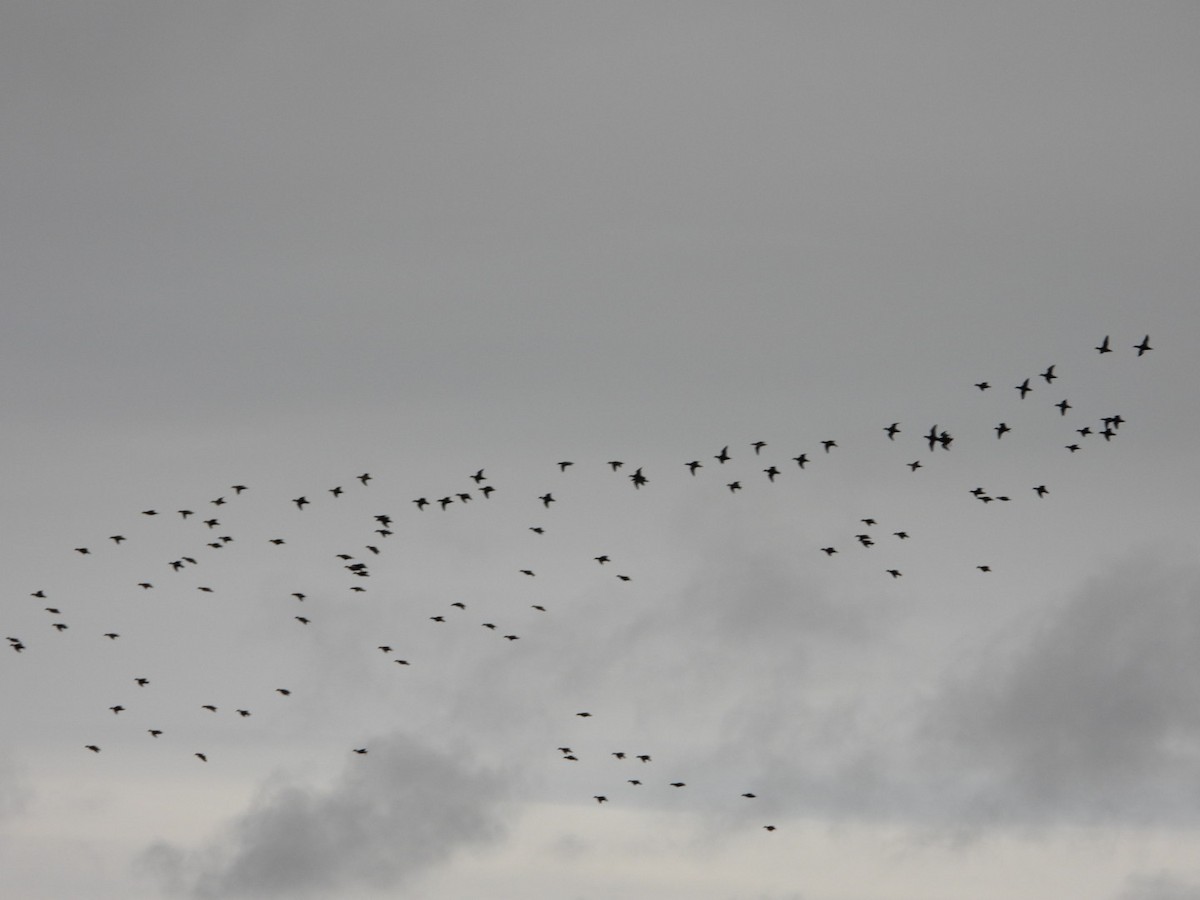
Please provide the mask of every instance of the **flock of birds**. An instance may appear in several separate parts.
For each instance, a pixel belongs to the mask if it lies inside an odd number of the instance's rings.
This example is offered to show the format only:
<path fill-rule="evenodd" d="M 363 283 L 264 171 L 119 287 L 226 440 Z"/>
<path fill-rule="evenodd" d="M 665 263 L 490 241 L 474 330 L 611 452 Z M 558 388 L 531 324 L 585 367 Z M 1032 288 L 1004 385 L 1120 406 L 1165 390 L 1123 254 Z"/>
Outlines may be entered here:
<path fill-rule="evenodd" d="M 205 502 L 206 514 L 191 508 L 140 510 L 140 516 L 177 518 L 202 539 L 195 550 L 149 564 L 145 576 L 133 585 L 142 591 L 153 591 L 159 574 L 171 578 L 195 569 L 202 570 L 201 555 L 225 548 L 237 539 L 221 521 L 225 508 L 234 509 L 249 486 L 235 483 L 223 494 Z M 466 477 L 472 484 L 449 492 L 410 498 L 409 515 L 445 513 L 478 501 L 488 502 L 497 490 L 482 467 Z M 1074 438 L 1063 447 L 1074 455 L 1088 438 L 1112 441 L 1127 419 L 1114 413 L 1085 424 L 1072 421 Z M 49 630 L 59 634 L 69 631 L 72 599 L 58 599 L 40 586 L 28 595 L 44 605 Z M 363 546 L 371 561 L 384 554 L 383 543 L 396 533 L 397 518 L 382 512 L 372 516 L 369 542 Z M 347 575 L 351 592 L 366 592 L 365 581 L 372 576 L 371 563 L 348 552 L 332 554 Z M 719 471 L 735 458 L 729 444 L 710 456 L 684 461 L 680 467 L 685 477 L 702 478 L 705 472 Z M 611 750 L 611 758 L 635 765 L 637 776 L 624 779 L 631 788 L 643 788 L 654 770 L 652 753 Z M 773 485 L 790 467 L 762 456 L 769 443 L 759 440 L 747 444 L 751 459 L 765 462 L 759 473 Z M 936 422 L 920 433 L 929 453 L 950 452 L 956 437 Z M 1051 387 L 1059 376 L 1054 365 L 1014 386 L 1022 402 L 1035 390 L 1035 380 Z M 875 547 L 880 539 L 875 518 L 860 518 L 861 529 L 852 537 L 859 550 Z M 7 645 L 16 654 L 44 652 L 45 641 L 10 634 Z M 447 625 L 467 612 L 467 603 L 456 599 L 447 610 L 428 615 L 431 625 Z M 127 683 L 135 694 L 154 689 L 154 674 L 131 670 Z M 981 504 L 1010 502 L 1014 497 L 977 486 L 968 491 Z M 510 643 L 520 640 L 522 635 L 491 620 L 476 624 Z M 408 667 L 413 662 L 387 642 L 374 648 L 394 665 Z M 109 553 L 126 553 L 135 542 L 122 533 L 112 533 L 105 542 Z M 641 465 L 625 475 L 638 491 L 652 484 Z M 138 703 L 128 699 L 107 706 L 112 715 L 127 718 Z M 582 757 L 570 745 L 556 747 L 562 762 L 578 763 Z M 316 505 L 306 494 L 290 499 L 298 512 L 312 516 L 308 509 Z M 887 441 L 893 442 L 905 431 L 897 421 L 881 427 Z M 553 491 L 546 491 L 535 498 L 543 511 L 558 503 Z M 311 614 L 294 613 L 291 618 L 301 627 L 320 627 Z M 101 553 L 97 544 L 74 546 L 73 553 L 91 558 Z M 814 461 L 805 451 L 787 459 L 801 471 Z M 1015 429 L 1005 420 L 994 425 L 996 440 L 1002 440 Z M 839 449 L 837 439 L 820 440 L 820 458 Z M 1074 408 L 1066 397 L 1052 404 L 1064 419 Z M 844 547 L 829 544 L 812 549 L 829 557 L 844 552 Z M 882 564 L 880 574 L 896 580 L 904 574 L 898 567 Z M 1133 346 L 1139 358 L 1152 350 L 1148 335 Z M 1038 500 L 1051 494 L 1046 483 L 1027 486 Z M 143 730 L 156 742 L 166 734 L 166 729 L 153 724 Z M 627 469 L 625 461 L 611 459 L 602 463 L 614 474 Z M 562 459 L 554 465 L 560 475 L 569 475 L 576 462 Z M 731 494 L 744 488 L 743 476 L 722 483 Z M 339 485 L 326 489 L 330 503 L 339 500 L 347 491 Z M 591 796 L 601 806 L 616 796 L 609 788 Z M 364 472 L 355 477 L 360 490 L 371 488 L 372 474 Z M 590 560 L 602 568 L 614 562 L 608 553 L 599 553 Z M 678 791 L 689 786 L 685 781 L 661 779 L 661 785 Z M 888 532 L 886 540 L 906 541 L 910 535 L 902 529 Z M 210 756 L 208 749 L 188 749 L 198 761 L 208 763 Z M 1114 352 L 1108 336 L 1094 349 L 1102 355 Z M 115 644 L 123 635 L 111 629 L 97 636 Z M 221 708 L 213 702 L 199 705 L 202 714 L 218 714 Z M 235 706 L 232 713 L 242 719 L 252 716 L 249 706 Z M 271 689 L 280 698 L 292 697 L 293 690 L 284 685 Z M 631 582 L 632 574 L 609 569 L 618 582 Z M 103 752 L 99 743 L 89 742 L 80 745 L 94 755 Z M 924 467 L 921 457 L 904 464 L 913 473 Z M 549 613 L 544 602 L 529 605 L 537 616 Z M 759 797 L 755 790 L 744 790 L 738 799 L 752 801 Z M 973 385 L 980 393 L 994 389 L 991 382 L 981 381 Z M 531 568 L 515 568 L 515 574 L 534 578 L 537 573 Z M 277 547 L 287 544 L 286 536 L 273 536 L 267 542 Z M 542 524 L 523 526 L 536 535 L 547 533 Z M 301 604 L 309 595 L 299 589 L 289 596 Z M 983 560 L 974 566 L 982 573 L 991 573 L 992 566 Z M 355 755 L 366 756 L 370 747 L 349 747 Z M 197 591 L 213 593 L 211 585 L 195 585 Z M 578 711 L 579 719 L 592 719 L 591 711 Z M 774 832 L 777 826 L 767 823 L 761 828 Z"/>

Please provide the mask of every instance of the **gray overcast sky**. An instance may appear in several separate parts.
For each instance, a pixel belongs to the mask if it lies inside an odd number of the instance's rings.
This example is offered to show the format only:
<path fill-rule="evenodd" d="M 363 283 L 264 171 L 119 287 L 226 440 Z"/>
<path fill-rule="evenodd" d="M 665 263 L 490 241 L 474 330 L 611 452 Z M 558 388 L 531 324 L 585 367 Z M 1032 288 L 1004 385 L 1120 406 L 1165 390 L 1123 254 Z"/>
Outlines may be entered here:
<path fill-rule="evenodd" d="M 0 656 L 0 861 L 14 897 L 406 897 L 919 900 L 946 898 L 1198 899 L 1196 775 L 1200 768 L 1200 570 L 1195 539 L 1197 400 L 1200 11 L 1193 4 L 939 3 L 88 3 L 8 2 L 0 35 L 3 456 L 4 633 L 26 648 Z M 922 436 L 934 423 L 955 435 L 951 451 L 928 451 Z M 1118 413 L 1125 420 L 1112 440 L 1075 431 Z M 355 579 L 336 554 L 369 564 L 370 579 Z"/>

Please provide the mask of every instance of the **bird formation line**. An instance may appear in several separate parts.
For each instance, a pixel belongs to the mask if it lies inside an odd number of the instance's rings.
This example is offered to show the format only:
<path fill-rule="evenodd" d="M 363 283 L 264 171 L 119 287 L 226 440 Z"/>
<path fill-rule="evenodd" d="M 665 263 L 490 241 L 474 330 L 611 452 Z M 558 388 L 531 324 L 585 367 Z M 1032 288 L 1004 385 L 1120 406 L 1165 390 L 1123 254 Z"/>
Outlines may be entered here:
<path fill-rule="evenodd" d="M 520 498 L 520 510 L 561 519 L 556 492 L 590 465 L 648 494 L 659 479 L 674 479 L 691 486 L 709 485 L 727 495 L 740 495 L 753 478 L 774 486 L 792 478 L 819 478 L 820 465 L 842 453 L 837 437 L 814 440 L 822 449 L 787 447 L 773 460 L 779 444 L 760 439 L 728 444 L 679 463 L 677 470 L 648 473 L 645 463 L 627 472 L 624 459 L 561 460 L 545 465 L 547 490 Z M 504 497 L 505 485 L 493 485 L 486 466 L 463 475 L 463 483 L 405 498 L 379 496 L 379 500 L 401 503 L 402 511 L 373 514 L 348 541 L 370 554 L 366 560 L 344 549 L 328 554 L 325 565 L 339 568 L 347 593 L 365 593 L 375 560 L 387 557 L 388 540 L 401 527 L 414 527 L 427 516 L 456 515 L 476 501 L 492 501 L 494 493 Z M 177 517 L 160 515 L 159 507 L 136 512 L 191 541 L 173 558 L 138 561 L 145 573 L 127 586 L 144 594 L 161 590 L 159 576 L 186 581 L 192 571 L 214 572 L 210 583 L 190 585 L 206 595 L 219 591 L 219 567 L 211 555 L 239 541 L 230 526 L 254 490 L 238 482 L 207 502 L 222 513 L 205 519 L 188 507 L 176 510 Z M 609 749 L 598 759 L 564 745 L 556 747 L 561 761 L 595 771 L 596 805 L 619 803 L 626 791 L 703 790 L 705 786 L 681 779 L 669 760 L 657 760 L 652 748 Z M 1069 442 L 1059 445 L 1071 454 L 1108 443 L 1120 435 L 1127 418 L 1110 412 L 1080 423 L 1067 396 L 1043 397 L 1042 390 L 1067 377 L 1054 364 L 1015 383 L 1015 404 L 992 429 L 997 440 L 1023 432 L 1019 414 L 1040 398 L 1064 423 Z M 828 540 L 803 552 L 824 555 L 830 566 L 851 554 L 874 560 L 882 590 L 905 575 L 898 562 L 901 546 L 916 536 L 905 522 L 882 522 L 874 516 L 861 516 L 830 532 Z M 128 679 L 111 687 L 114 702 L 106 710 L 130 725 L 129 738 L 115 752 L 128 753 L 136 734 L 149 735 L 157 752 L 174 752 L 214 766 L 221 759 L 207 747 L 172 747 L 172 728 L 190 713 L 180 710 L 174 723 L 138 720 L 139 700 L 160 689 L 160 679 L 131 654 Z M 507 611 L 508 621 L 480 621 L 467 597 L 422 612 L 427 628 L 484 630 L 490 640 L 515 645 L 529 616 L 550 617 L 555 608 L 546 601 Z M 907 440 L 924 449 L 926 462 L 898 457 L 894 465 L 918 478 L 954 448 L 956 438 L 944 421 L 912 426 L 895 421 L 880 427 L 886 447 L 908 448 Z M 54 641 L 70 641 L 71 614 L 83 604 L 80 597 L 54 596 L 42 586 L 29 593 L 38 603 L 53 599 L 54 605 L 44 606 L 47 636 L 23 634 L 6 638 L 12 651 L 22 656 L 71 651 L 54 646 Z M 322 506 L 347 504 L 348 489 L 340 485 L 313 489 L 276 505 L 269 525 L 277 536 L 264 540 L 263 553 L 286 552 L 290 522 L 319 515 Z M 251 687 L 234 704 L 202 703 L 190 714 L 221 718 L 251 719 L 258 703 L 290 703 L 295 690 L 270 681 Z M 401 640 L 363 641 L 364 650 L 374 650 L 372 660 L 410 669 L 422 663 L 421 629 L 413 628 Z M 1053 486 L 1037 483 L 994 489 L 964 486 L 963 493 L 981 504 L 1049 501 Z M 139 545 L 133 529 L 127 528 L 65 550 L 83 558 L 76 564 L 87 567 L 99 554 L 135 554 Z M 637 578 L 616 553 L 599 546 L 592 555 L 577 560 L 621 590 Z M 324 623 L 317 613 L 296 614 L 286 605 L 278 613 L 301 628 L 320 629 Z M 525 520 L 512 522 L 512 528 L 541 541 L 550 526 Z M 581 709 L 575 714 L 603 741 L 604 715 Z M 301 584 L 298 590 L 281 592 L 284 601 L 304 604 L 317 590 Z M 352 492 L 373 492 L 371 472 L 346 479 Z M 94 755 L 114 750 L 81 733 L 78 746 Z M 125 631 L 108 630 L 94 633 L 120 653 Z M 990 560 L 965 561 L 963 568 L 985 575 L 995 574 Z M 510 569 L 513 577 L 537 579 L 537 570 L 516 560 Z M 729 802 L 757 801 L 757 790 L 732 791 Z M 1148 334 L 1132 347 L 1140 359 L 1152 350 Z M 1094 348 L 1101 357 L 1116 352 L 1108 335 Z M 370 749 L 347 742 L 347 751 L 365 757 Z M 982 394 L 992 389 L 992 381 L 982 380 L 972 385 Z M 744 459 L 754 471 L 742 471 L 735 466 Z M 723 470 L 738 477 L 728 481 L 715 474 Z M 778 827 L 769 823 L 760 827 L 770 833 Z"/>

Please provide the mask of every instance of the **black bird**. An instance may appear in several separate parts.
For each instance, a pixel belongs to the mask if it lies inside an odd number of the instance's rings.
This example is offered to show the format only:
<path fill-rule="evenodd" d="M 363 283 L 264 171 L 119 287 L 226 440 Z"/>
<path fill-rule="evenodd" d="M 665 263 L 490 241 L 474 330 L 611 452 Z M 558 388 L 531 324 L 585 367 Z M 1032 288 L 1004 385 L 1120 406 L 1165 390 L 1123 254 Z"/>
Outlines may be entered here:
<path fill-rule="evenodd" d="M 285 543 L 285 539 L 274 538 L 276 539 L 269 539 L 269 542 L 277 546 L 281 545 Z"/>
<path fill-rule="evenodd" d="M 276 688 L 275 691 L 283 696 L 289 696 L 292 692 L 288 689 L 282 688 Z"/>
<path fill-rule="evenodd" d="M 545 494 L 538 497 L 543 502 L 544 506 L 548 508 L 551 503 L 556 501 L 554 497 L 549 492 Z"/>
<path fill-rule="evenodd" d="M 412 501 L 418 508 L 419 511 L 423 509 L 425 506 L 429 505 L 429 501 L 425 497 L 421 497 L 416 499 Z"/>
<path fill-rule="evenodd" d="M 575 464 L 571 461 L 561 461 L 556 464 L 560 467 L 560 472 L 565 472 L 568 467 Z"/>
<path fill-rule="evenodd" d="M 294 619 L 305 625 L 310 624 L 311 620 L 305 617 L 299 616 L 295 616 Z"/>
<path fill-rule="evenodd" d="M 808 461 L 809 461 L 806 453 L 802 453 L 798 456 L 791 459 L 797 462 L 799 467 L 803 469 Z"/>
<path fill-rule="evenodd" d="M 340 486 L 336 486 L 336 487 L 328 490 L 335 498 L 339 497 L 344 491 Z"/>
<path fill-rule="evenodd" d="M 992 571 L 990 565 L 979 565 L 975 567 L 982 572 L 988 573 Z"/>
<path fill-rule="evenodd" d="M 507 634 L 503 637 L 510 641 L 514 641 L 519 639 L 519 636 L 512 634 Z"/>
<path fill-rule="evenodd" d="M 1048 492 L 1048 488 L 1044 485 L 1040 485 L 1032 488 L 1037 494 L 1039 498 L 1044 497 Z"/>
<path fill-rule="evenodd" d="M 530 531 L 540 535 L 545 533 L 545 529 L 539 526 L 528 527 Z"/>
<path fill-rule="evenodd" d="M 594 795 L 594 799 L 599 803 L 607 802 L 608 798 L 603 795 Z"/>
<path fill-rule="evenodd" d="M 883 429 L 888 436 L 889 440 L 894 440 L 895 435 L 900 432 L 898 422 L 895 422 Z"/>
<path fill-rule="evenodd" d="M 617 759 L 622 760 L 626 758 L 626 754 L 623 752 L 613 752 L 610 754 Z"/>
<path fill-rule="evenodd" d="M 298 509 L 302 511 L 305 505 L 310 504 L 306 497 L 302 496 L 291 501 L 297 505 Z"/>
<path fill-rule="evenodd" d="M 651 761 L 651 755 L 639 755 L 635 758 L 644 763 L 647 763 Z"/>
<path fill-rule="evenodd" d="M 683 782 L 674 782 L 669 785 L 673 787 L 680 788 L 687 785 Z"/>
<path fill-rule="evenodd" d="M 215 519 L 204 520 L 204 524 L 210 529 L 220 524 L 219 520 Z"/>
<path fill-rule="evenodd" d="M 641 486 L 648 483 L 648 479 L 642 474 L 642 468 L 639 467 L 636 471 L 629 476 L 636 488 L 640 489 Z"/>
<path fill-rule="evenodd" d="M 209 502 L 214 505 L 224 505 L 226 501 L 225 501 L 224 497 L 219 497 Z"/>
<path fill-rule="evenodd" d="M 935 423 L 930 429 L 928 433 L 925 437 L 928 443 L 928 449 L 933 452 L 939 440 L 938 431 L 938 427 Z"/>
<path fill-rule="evenodd" d="M 142 511 L 142 515 L 153 516 L 158 514 L 156 510 L 150 509 Z"/>
<path fill-rule="evenodd" d="M 830 449 L 838 446 L 836 440 L 824 440 L 820 442 L 823 446 L 826 453 L 829 453 Z"/>
<path fill-rule="evenodd" d="M 86 555 L 90 554 L 90 550 L 86 547 L 78 547 L 74 549 L 82 555 Z"/>
<path fill-rule="evenodd" d="M 1093 433 L 1091 428 L 1088 426 L 1075 430 L 1083 437 L 1085 437 Z"/>
<path fill-rule="evenodd" d="M 1095 348 L 1101 354 L 1112 352 L 1110 345 L 1110 338 L 1107 334 L 1101 343 L 1102 344 Z"/>
<path fill-rule="evenodd" d="M 61 632 L 67 630 L 69 626 L 63 623 L 56 623 L 58 622 L 52 624 L 52 627 Z"/>
<path fill-rule="evenodd" d="M 907 464 L 911 471 L 915 471 L 922 466 L 921 461 L 917 460 Z"/>
<path fill-rule="evenodd" d="M 364 473 L 356 477 L 365 487 L 372 477 L 369 473 Z"/>
<path fill-rule="evenodd" d="M 731 458 L 728 452 L 728 445 L 726 445 L 719 454 L 714 457 L 719 462 L 723 464 Z"/>
<path fill-rule="evenodd" d="M 203 753 L 197 752 L 193 754 L 202 761 L 207 763 L 207 756 Z"/>
<path fill-rule="evenodd" d="M 1065 398 L 1064 400 L 1053 405 L 1060 409 L 1060 416 L 1065 416 L 1068 409 L 1073 408 Z"/>
<path fill-rule="evenodd" d="M 1133 346 L 1138 350 L 1138 358 L 1145 354 L 1144 353 L 1153 349 L 1149 344 L 1149 336 L 1147 334 L 1141 343 Z"/>
<path fill-rule="evenodd" d="M 750 792 L 747 792 L 740 795 L 743 797 L 746 798 L 755 798 L 756 796 L 755 794 Z"/>
<path fill-rule="evenodd" d="M 983 381 L 985 382 L 976 383 L 975 386 L 981 391 L 985 391 L 991 387 L 990 383 Z"/>
<path fill-rule="evenodd" d="M 483 469 L 479 469 L 474 475 L 470 476 L 477 484 L 479 484 L 486 479 Z"/>
<path fill-rule="evenodd" d="M 156 738 L 162 734 L 162 731 L 157 729 L 148 729 L 148 732 L 151 736 Z"/>
<path fill-rule="evenodd" d="M 440 506 L 444 512 L 447 506 L 454 502 L 452 497 L 446 496 L 447 497 L 440 498 L 438 502 Z"/>
<path fill-rule="evenodd" d="M 185 521 L 189 516 L 195 514 L 190 510 L 178 510 L 177 511 Z"/>
<path fill-rule="evenodd" d="M 85 745 L 85 749 L 87 749 L 95 753 L 99 753 L 100 749 L 97 745 L 89 744 L 90 745 Z"/>
<path fill-rule="evenodd" d="M 606 555 L 603 555 L 595 557 L 593 559 L 602 565 L 610 561 L 610 557 Z"/>
<path fill-rule="evenodd" d="M 776 476 L 780 474 L 779 470 L 773 465 L 763 470 L 764 473 L 767 474 L 769 481 L 773 483 Z"/>
<path fill-rule="evenodd" d="M 531 570 L 527 569 L 517 570 L 521 573 L 531 577 L 535 577 L 535 573 Z"/>
<path fill-rule="evenodd" d="M 368 753 L 368 750 L 365 748 L 356 748 L 351 751 L 357 754 L 364 755 Z"/>
<path fill-rule="evenodd" d="M 214 713 L 217 712 L 217 707 L 214 705 L 202 705 L 201 708 L 209 711 Z"/>
<path fill-rule="evenodd" d="M 902 540 L 907 539 L 909 536 L 907 532 L 903 531 L 893 532 L 893 535 Z"/>
<path fill-rule="evenodd" d="M 480 488 L 480 492 L 484 497 L 485 499 L 489 499 L 491 493 L 495 491 L 495 488 L 489 485 L 485 485 Z"/>
<path fill-rule="evenodd" d="M 830 546 L 821 548 L 821 551 L 825 553 L 827 556 L 831 556 L 838 552 L 834 547 Z"/>
<path fill-rule="evenodd" d="M 235 494 L 240 495 L 243 491 L 247 490 L 247 486 L 238 484 L 231 486 L 235 493 Z"/>
<path fill-rule="evenodd" d="M 122 535 L 113 535 L 109 538 L 114 541 L 114 543 L 118 544 L 127 539 Z"/>
<path fill-rule="evenodd" d="M 1003 422 L 1000 422 L 995 428 L 998 440 L 1002 438 L 1004 434 L 1012 430 L 1010 426 Z"/>
<path fill-rule="evenodd" d="M 768 444 L 764 441 L 756 441 L 751 444 L 755 451 L 755 455 L 759 455 L 762 448 Z"/>
<path fill-rule="evenodd" d="M 703 466 L 697 459 L 685 464 L 689 468 L 691 476 L 695 476 L 696 470 Z"/>
<path fill-rule="evenodd" d="M 1057 377 L 1054 373 L 1055 365 L 1050 365 L 1045 372 L 1041 373 L 1041 377 L 1048 383 L 1051 383 Z"/>
<path fill-rule="evenodd" d="M 611 467 L 613 472 L 615 472 L 624 465 L 623 461 L 615 460 L 611 460 L 606 463 Z"/>
<path fill-rule="evenodd" d="M 1072 454 L 1080 449 L 1079 444 L 1072 444 L 1070 445 L 1066 445 L 1066 450 L 1067 448 Z"/>
<path fill-rule="evenodd" d="M 1021 399 L 1024 399 L 1025 397 L 1032 389 L 1029 384 L 1029 380 L 1027 377 L 1022 383 L 1014 388 L 1019 391 Z"/>
<path fill-rule="evenodd" d="M 902 573 L 898 570 L 894 569 L 888 569 L 887 572 L 889 574 L 895 579 L 896 578 L 901 577 Z"/>
<path fill-rule="evenodd" d="M 733 493 L 741 489 L 741 485 L 739 481 L 735 481 L 726 485 L 732 494 Z"/>

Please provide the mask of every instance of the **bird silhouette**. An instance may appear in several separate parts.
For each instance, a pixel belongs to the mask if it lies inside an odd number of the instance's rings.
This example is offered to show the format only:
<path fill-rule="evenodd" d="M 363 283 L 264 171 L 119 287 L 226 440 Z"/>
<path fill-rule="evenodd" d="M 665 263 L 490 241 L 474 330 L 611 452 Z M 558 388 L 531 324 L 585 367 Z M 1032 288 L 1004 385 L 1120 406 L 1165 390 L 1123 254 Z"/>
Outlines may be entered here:
<path fill-rule="evenodd" d="M 1101 354 L 1113 352 L 1110 346 L 1110 338 L 1107 334 L 1100 345 L 1094 348 Z"/>
<path fill-rule="evenodd" d="M 1149 343 L 1148 333 L 1143 339 L 1141 343 L 1134 345 L 1134 348 L 1138 351 L 1137 356 L 1141 357 L 1147 352 L 1153 349 Z"/>

